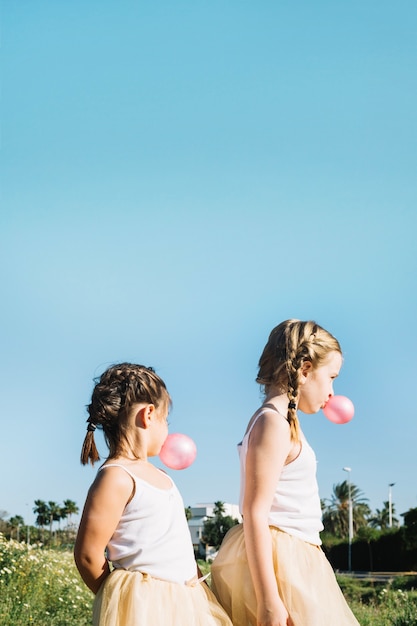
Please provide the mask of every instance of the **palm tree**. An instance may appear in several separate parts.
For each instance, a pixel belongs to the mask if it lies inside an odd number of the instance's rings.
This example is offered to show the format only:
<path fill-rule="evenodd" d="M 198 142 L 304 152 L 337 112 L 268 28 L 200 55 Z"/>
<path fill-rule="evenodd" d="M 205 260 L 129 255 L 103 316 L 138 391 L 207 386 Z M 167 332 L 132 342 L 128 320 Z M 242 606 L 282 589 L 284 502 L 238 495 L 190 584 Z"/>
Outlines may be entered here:
<path fill-rule="evenodd" d="M 49 519 L 48 505 L 44 501 L 40 500 L 34 500 L 35 507 L 33 509 L 34 514 L 37 516 L 36 519 L 35 524 L 41 528 L 41 533 L 42 543 L 44 543 L 44 535 L 45 525 L 48 523 Z"/>
<path fill-rule="evenodd" d="M 211 546 L 217 550 L 220 546 L 224 537 L 230 528 L 238 523 L 238 520 L 233 518 L 230 515 L 224 516 L 225 506 L 223 502 L 219 501 L 214 503 L 213 516 L 208 517 L 204 522 L 203 527 L 202 541 L 207 545 Z"/>
<path fill-rule="evenodd" d="M 379 528 L 382 530 L 387 530 L 390 526 L 390 506 L 389 501 L 385 501 L 381 510 L 377 509 L 374 515 L 369 519 L 369 523 L 371 527 L 375 528 Z M 395 525 L 398 525 L 398 519 L 394 516 L 395 512 L 395 508 L 393 504 L 391 506 L 392 523 Z"/>
<path fill-rule="evenodd" d="M 61 510 L 62 515 L 62 519 L 66 519 L 67 521 L 66 530 L 66 536 L 67 540 L 69 542 L 71 533 L 75 531 L 75 526 L 72 522 L 72 515 L 78 514 L 79 510 L 78 505 L 73 501 L 69 499 L 64 500 L 63 506 Z"/>
<path fill-rule="evenodd" d="M 215 517 L 221 517 L 224 515 L 225 509 L 225 504 L 221 501 L 215 501 L 214 504 L 213 513 Z"/>
<path fill-rule="evenodd" d="M 62 511 L 61 507 L 57 503 L 53 501 L 49 501 L 48 504 L 48 515 L 50 530 L 50 537 L 52 540 L 52 526 L 54 521 L 60 521 L 62 517 Z"/>
<path fill-rule="evenodd" d="M 336 536 L 340 537 L 347 538 L 349 533 L 349 484 L 346 480 L 341 483 L 333 486 L 333 493 L 329 503 L 325 505 L 323 516 L 323 523 L 326 531 Z M 362 492 L 357 486 L 350 484 L 350 491 L 352 503 L 353 519 L 353 528 L 355 533 L 361 527 L 367 525 L 367 521 L 371 512 L 369 507 L 366 503 L 367 501 Z"/>
<path fill-rule="evenodd" d="M 79 508 L 75 502 L 71 500 L 67 499 L 68 500 L 64 500 L 63 504 L 62 513 L 64 519 L 68 519 L 67 520 L 68 527 L 72 525 L 72 515 L 74 515 L 78 514 L 79 510 Z"/>

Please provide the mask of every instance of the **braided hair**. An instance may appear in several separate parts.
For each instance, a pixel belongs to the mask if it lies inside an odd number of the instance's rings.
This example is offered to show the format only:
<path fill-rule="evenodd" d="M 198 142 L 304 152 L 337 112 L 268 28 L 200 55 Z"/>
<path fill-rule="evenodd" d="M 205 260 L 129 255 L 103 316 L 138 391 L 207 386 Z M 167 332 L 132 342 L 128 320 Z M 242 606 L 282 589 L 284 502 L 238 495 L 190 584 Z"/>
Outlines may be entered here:
<path fill-rule="evenodd" d="M 276 387 L 280 393 L 286 393 L 288 397 L 288 408 L 287 417 L 290 427 L 291 439 L 299 442 L 300 434 L 300 428 L 296 410 L 299 394 L 299 384 L 303 363 L 310 362 L 314 369 L 323 364 L 330 352 L 335 351 L 342 353 L 338 340 L 327 331 L 313 321 L 303 321 L 291 319 L 283 322 L 274 328 L 271 332 L 267 343 L 260 358 L 258 374 L 256 382 L 263 386 L 266 395 L 272 387 Z"/>
<path fill-rule="evenodd" d="M 99 428 L 103 430 L 105 440 L 108 447 L 110 457 L 116 456 L 125 450 L 128 439 L 128 418 L 133 404 L 143 402 L 152 404 L 157 408 L 165 403 L 167 410 L 172 403 L 164 382 L 155 372 L 153 368 L 129 363 L 122 363 L 111 366 L 95 381 L 95 385 L 92 395 L 91 402 L 87 407 L 89 416 L 87 420 L 87 433 L 84 440 L 80 459 L 83 466 L 89 462 L 93 465 L 100 457 L 94 439 L 94 431 Z"/>

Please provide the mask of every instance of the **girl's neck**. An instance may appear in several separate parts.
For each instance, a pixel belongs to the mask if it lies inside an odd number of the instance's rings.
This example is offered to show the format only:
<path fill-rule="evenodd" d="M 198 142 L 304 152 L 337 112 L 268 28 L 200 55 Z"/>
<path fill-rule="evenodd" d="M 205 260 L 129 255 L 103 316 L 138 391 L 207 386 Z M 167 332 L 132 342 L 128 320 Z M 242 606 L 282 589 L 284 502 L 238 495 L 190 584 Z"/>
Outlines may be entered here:
<path fill-rule="evenodd" d="M 275 390 L 271 390 L 266 396 L 264 400 L 263 405 L 267 405 L 268 404 L 274 406 L 278 412 L 282 415 L 286 416 L 288 411 L 288 396 L 284 393 L 280 393 Z"/>
<path fill-rule="evenodd" d="M 126 452 L 127 453 L 122 453 L 108 458 L 108 460 L 115 461 L 119 461 L 133 463 L 137 462 L 140 463 L 147 463 L 149 462 L 147 457 L 137 457 L 130 453 Z"/>

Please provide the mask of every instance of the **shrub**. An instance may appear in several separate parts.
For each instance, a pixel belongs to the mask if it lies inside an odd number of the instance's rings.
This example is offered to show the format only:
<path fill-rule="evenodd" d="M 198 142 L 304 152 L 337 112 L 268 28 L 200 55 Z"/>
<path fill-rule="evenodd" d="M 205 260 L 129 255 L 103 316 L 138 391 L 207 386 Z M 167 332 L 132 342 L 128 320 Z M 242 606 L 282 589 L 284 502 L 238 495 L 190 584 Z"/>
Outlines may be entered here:
<path fill-rule="evenodd" d="M 0 532 L 0 626 L 89 626 L 91 622 L 93 596 L 81 580 L 74 564 L 72 552 L 68 550 L 46 549 L 39 545 L 31 546 L 13 541 L 6 541 Z M 355 615 L 362 626 L 417 626 L 417 577 L 396 577 L 389 583 L 377 583 L 340 576 L 338 580 L 344 594 Z M 197 561 L 203 575 L 209 573 L 211 565 L 203 561 Z"/>
<path fill-rule="evenodd" d="M 30 546 L 14 541 L 6 541 L 0 534 L 0 626 L 86 626 L 91 624 L 92 604 L 93 597 L 82 581 L 75 567 L 72 552 L 45 549 L 39 544 Z"/>

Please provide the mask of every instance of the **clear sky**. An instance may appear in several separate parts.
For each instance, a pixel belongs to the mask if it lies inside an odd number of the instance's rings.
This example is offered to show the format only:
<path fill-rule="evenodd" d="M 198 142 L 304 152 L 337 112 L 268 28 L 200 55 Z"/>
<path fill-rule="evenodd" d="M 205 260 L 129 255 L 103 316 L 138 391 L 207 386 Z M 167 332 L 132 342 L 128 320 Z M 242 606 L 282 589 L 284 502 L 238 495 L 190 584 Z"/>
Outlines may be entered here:
<path fill-rule="evenodd" d="M 417 506 L 416 324 L 417 142 L 417 5 L 414 0 L 298 1 L 108 1 L 3 0 L 1 7 L 2 66 L 1 133 L 1 368 L 0 509 L 34 523 L 33 500 L 75 500 L 81 508 L 96 469 L 79 466 L 79 458 L 93 378 L 115 361 L 132 361 L 154 366 L 165 381 L 174 400 L 170 432 L 185 432 L 196 441 L 199 456 L 189 469 L 171 472 L 188 506 L 218 500 L 234 503 L 238 501 L 239 477 L 236 446 L 261 396 L 255 380 L 258 360 L 271 328 L 286 318 L 314 319 L 338 337 L 344 351 L 344 365 L 334 391 L 351 398 L 357 411 L 350 424 L 335 426 L 321 414 L 300 417 L 304 432 L 317 453 L 320 496 L 330 498 L 333 485 L 348 478 L 342 467 L 351 466 L 351 479 L 367 496 L 371 509 L 382 508 L 391 482 L 397 514 Z"/>

